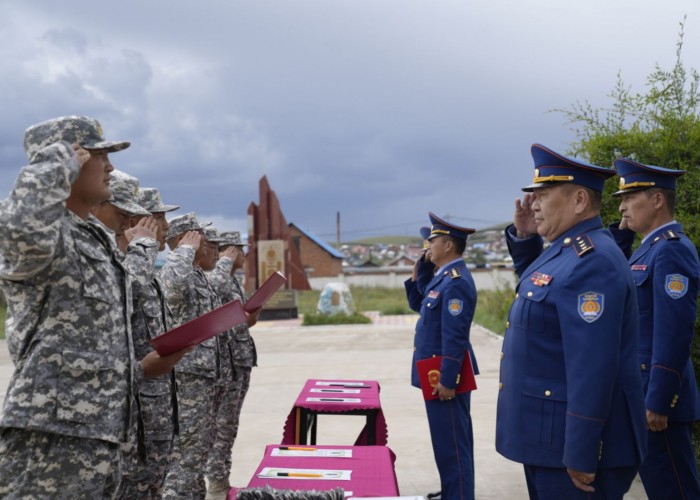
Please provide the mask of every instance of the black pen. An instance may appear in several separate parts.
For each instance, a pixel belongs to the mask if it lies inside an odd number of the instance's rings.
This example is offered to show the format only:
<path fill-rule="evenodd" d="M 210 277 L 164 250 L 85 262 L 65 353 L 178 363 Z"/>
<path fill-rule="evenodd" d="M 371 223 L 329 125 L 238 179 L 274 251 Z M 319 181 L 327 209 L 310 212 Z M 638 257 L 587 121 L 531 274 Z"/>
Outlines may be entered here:
<path fill-rule="evenodd" d="M 338 402 L 342 402 L 346 400 L 339 398 L 320 398 L 320 401 Z"/>

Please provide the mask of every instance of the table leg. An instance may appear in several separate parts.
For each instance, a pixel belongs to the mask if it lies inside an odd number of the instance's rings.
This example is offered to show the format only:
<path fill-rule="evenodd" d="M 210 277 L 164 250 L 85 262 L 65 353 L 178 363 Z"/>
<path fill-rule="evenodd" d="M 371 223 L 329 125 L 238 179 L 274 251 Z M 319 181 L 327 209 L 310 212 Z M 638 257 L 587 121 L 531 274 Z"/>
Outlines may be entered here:
<path fill-rule="evenodd" d="M 376 445 L 376 422 L 377 410 L 370 410 L 367 414 L 366 422 L 367 428 L 367 445 Z"/>

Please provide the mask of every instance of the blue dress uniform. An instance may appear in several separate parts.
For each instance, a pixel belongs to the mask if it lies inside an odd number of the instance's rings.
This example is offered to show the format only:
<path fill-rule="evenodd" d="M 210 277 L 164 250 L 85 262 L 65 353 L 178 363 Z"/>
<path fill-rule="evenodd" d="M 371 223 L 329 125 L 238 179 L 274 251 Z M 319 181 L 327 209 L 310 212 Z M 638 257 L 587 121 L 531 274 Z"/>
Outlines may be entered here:
<path fill-rule="evenodd" d="M 695 247 L 682 230 L 682 226 L 674 221 L 657 228 L 646 236 L 639 247 L 630 257 L 629 264 L 637 290 L 640 318 L 639 366 L 642 378 L 646 408 L 656 413 L 668 416 L 668 428 L 664 431 L 648 431 L 649 453 L 639 470 L 647 495 L 651 500 L 671 498 L 700 499 L 700 485 L 691 438 L 692 422 L 700 418 L 700 399 L 690 355 L 694 332 L 700 277 L 700 265 Z M 676 178 L 686 172 L 639 164 L 627 159 L 618 159 L 614 164 L 620 177 L 620 189 L 614 196 L 654 187 L 675 190 Z M 616 230 L 616 234 L 635 234 L 629 230 Z"/>
<path fill-rule="evenodd" d="M 638 312 L 634 285 L 625 258 L 598 216 L 579 222 L 559 236 L 544 250 L 542 238 L 537 235 L 521 240 L 516 237 L 512 226 L 506 229 L 506 237 L 519 281 L 509 315 L 503 344 L 497 414 L 496 450 L 507 458 L 524 464 L 531 499 L 620 498 L 628 490 L 645 453 L 646 437 L 642 389 L 636 355 L 638 339 Z M 523 190 L 547 186 L 551 182 L 571 182 L 601 192 L 606 178 L 615 175 L 613 171 L 561 156 L 539 145 L 533 145 L 532 152 L 536 167 L 534 184 Z M 566 473 L 566 468 L 595 474 L 595 496 L 578 490 Z"/>
<path fill-rule="evenodd" d="M 454 389 L 465 355 L 470 355 L 476 374 L 478 372 L 469 340 L 469 335 L 477 297 L 474 282 L 461 257 L 439 268 L 437 275 L 431 278 L 424 291 L 414 342 L 414 352 L 412 364 L 412 386 L 420 387 L 415 361 L 439 355 L 443 356 L 440 372 L 440 383 L 447 388 Z M 453 399 L 442 401 L 438 399 L 425 401 L 434 454 L 441 481 L 442 500 L 474 499 L 473 433 L 470 412 L 470 392 L 456 394 Z M 474 230 L 454 226 L 429 213 L 432 225 L 431 237 L 447 234 L 464 239 Z"/>

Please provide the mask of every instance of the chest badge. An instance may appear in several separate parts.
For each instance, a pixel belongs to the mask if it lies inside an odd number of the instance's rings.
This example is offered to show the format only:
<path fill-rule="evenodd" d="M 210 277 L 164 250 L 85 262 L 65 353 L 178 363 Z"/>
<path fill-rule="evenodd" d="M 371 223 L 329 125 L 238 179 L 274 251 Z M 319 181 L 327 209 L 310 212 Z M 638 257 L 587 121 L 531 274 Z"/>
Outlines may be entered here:
<path fill-rule="evenodd" d="M 448 303 L 448 309 L 451 315 L 456 316 L 460 314 L 462 312 L 463 308 L 463 301 L 459 299 L 451 299 Z"/>
<path fill-rule="evenodd" d="M 550 284 L 553 278 L 552 276 L 540 272 L 536 272 L 531 275 L 530 279 L 534 285 L 540 287 L 545 286 Z"/>
<path fill-rule="evenodd" d="M 633 264 L 630 269 L 632 270 L 630 271 L 646 271 L 648 267 L 646 264 Z"/>
<path fill-rule="evenodd" d="M 436 299 L 439 297 L 440 293 L 440 292 L 435 290 L 431 290 L 428 294 L 428 298 L 431 299 Z"/>
<path fill-rule="evenodd" d="M 604 294 L 596 292 L 590 291 L 578 296 L 578 311 L 581 318 L 588 323 L 592 323 L 602 316 L 604 309 Z"/>
<path fill-rule="evenodd" d="M 671 298 L 675 300 L 680 298 L 684 296 L 688 289 L 688 278 L 682 275 L 678 274 L 672 274 L 666 276 L 665 281 L 665 291 Z"/>

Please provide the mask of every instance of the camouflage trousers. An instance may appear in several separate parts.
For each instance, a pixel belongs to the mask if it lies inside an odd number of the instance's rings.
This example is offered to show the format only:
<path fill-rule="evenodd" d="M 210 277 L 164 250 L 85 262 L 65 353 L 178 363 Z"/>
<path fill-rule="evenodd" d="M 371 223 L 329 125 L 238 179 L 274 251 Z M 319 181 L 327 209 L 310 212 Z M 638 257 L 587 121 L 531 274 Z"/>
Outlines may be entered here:
<path fill-rule="evenodd" d="M 210 482 L 221 481 L 228 481 L 232 465 L 231 455 L 233 446 L 237 435 L 242 405 L 250 385 L 251 367 L 236 366 L 237 377 L 235 382 L 229 386 L 227 391 L 223 394 L 223 398 L 216 415 L 216 425 L 213 430 L 212 437 L 212 445 L 209 452 L 209 458 L 207 464 L 206 475 Z"/>
<path fill-rule="evenodd" d="M 167 473 L 163 490 L 163 498 L 190 499 L 204 499 L 206 495 L 206 487 L 204 479 L 204 471 L 207 459 L 207 447 L 208 437 L 213 421 L 213 410 L 215 390 L 215 380 L 193 374 L 179 372 L 176 375 L 178 406 L 179 435 L 175 437 L 171 463 Z"/>
<path fill-rule="evenodd" d="M 145 464 L 139 457 L 136 449 L 136 445 L 132 444 L 122 447 L 123 475 L 119 487 L 117 498 L 125 500 L 137 499 L 160 499 L 163 494 L 163 488 L 166 474 L 170 465 L 173 447 L 173 440 L 150 440 L 146 438 L 145 444 L 146 452 L 146 459 Z"/>
<path fill-rule="evenodd" d="M 75 437 L 29 430 L 8 428 L 3 430 L 0 435 L 0 499 L 105 499 L 114 497 L 121 475 L 119 455 L 119 445 L 100 440 Z"/>

